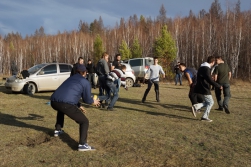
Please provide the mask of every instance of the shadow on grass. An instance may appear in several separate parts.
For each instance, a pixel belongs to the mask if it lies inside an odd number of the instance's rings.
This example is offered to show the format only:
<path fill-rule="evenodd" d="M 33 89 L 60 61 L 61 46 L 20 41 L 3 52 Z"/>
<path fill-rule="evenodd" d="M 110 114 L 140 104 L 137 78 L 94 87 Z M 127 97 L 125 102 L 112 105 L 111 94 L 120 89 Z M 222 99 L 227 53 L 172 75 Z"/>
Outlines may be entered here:
<path fill-rule="evenodd" d="M 47 95 L 43 95 L 43 93 L 45 94 L 46 92 L 39 92 L 39 93 L 32 95 L 30 97 L 38 99 L 42 99 L 50 101 L 51 95 Z M 53 92 L 52 91 L 52 93 L 53 93 Z M 28 94 L 28 96 L 29 96 L 29 95 Z"/>
<path fill-rule="evenodd" d="M 6 89 L 4 85 L 0 85 L 0 92 L 7 94 L 12 94 L 12 91 L 8 89 Z"/>
<path fill-rule="evenodd" d="M 43 94 L 49 93 L 51 92 L 51 94 L 55 91 L 46 91 L 35 93 L 34 95 L 30 95 L 26 94 L 23 92 L 12 92 L 11 90 L 7 89 L 2 85 L 0 87 L 0 92 L 1 92 L 5 94 L 11 94 L 16 95 L 14 94 L 18 95 L 21 94 L 31 97 L 41 99 L 50 100 L 50 96 L 52 95 L 49 95 L 44 96 Z"/>
<path fill-rule="evenodd" d="M 169 87 L 168 89 L 186 89 L 186 87 L 178 85 L 178 86 Z"/>
<path fill-rule="evenodd" d="M 231 99 L 244 100 L 250 100 L 251 98 L 245 97 L 231 97 Z"/>
<path fill-rule="evenodd" d="M 140 112 L 144 112 L 144 113 L 156 116 L 163 116 L 171 118 L 182 119 L 195 120 L 192 118 L 190 118 L 177 115 L 164 113 L 156 112 L 141 110 L 137 108 L 138 109 L 134 108 L 124 107 L 119 106 L 115 106 L 115 108 L 120 108 L 126 110 L 130 110 Z"/>
<path fill-rule="evenodd" d="M 172 108 L 170 109 L 181 111 L 189 111 L 190 108 L 187 106 L 178 105 L 168 104 L 163 104 L 155 102 L 151 102 L 147 101 L 144 103 L 141 102 L 141 101 L 134 99 L 119 98 L 119 100 L 118 101 L 126 103 L 141 105 L 142 105 L 148 108 L 155 108 L 154 104 L 155 105 L 159 105 L 163 107 L 165 109 Z M 138 107 L 132 108 L 124 106 L 116 106 L 115 104 L 115 108 L 119 108 L 127 110 L 142 112 L 152 115 L 159 116 L 166 116 L 170 118 L 185 119 L 194 120 L 191 118 L 185 117 L 177 115 L 164 113 L 162 112 L 154 112 L 148 111 L 141 109 Z"/>
<path fill-rule="evenodd" d="M 32 129 L 39 131 L 41 131 L 51 136 L 55 135 L 54 134 L 53 130 L 45 127 L 34 125 L 28 124 L 24 122 L 20 121 L 21 120 L 35 120 L 42 121 L 44 117 L 36 114 L 29 114 L 29 116 L 27 117 L 17 117 L 12 115 L 1 113 L 0 114 L 0 124 L 11 126 L 13 126 Z M 64 142 L 68 144 L 68 146 L 74 150 L 76 149 L 78 143 L 73 139 L 66 133 L 65 133 L 59 137 Z"/>
<path fill-rule="evenodd" d="M 190 111 L 191 109 L 191 107 L 182 105 L 168 104 L 159 104 L 164 108 L 171 108 L 175 110 L 184 111 Z"/>
<path fill-rule="evenodd" d="M 150 101 L 146 100 L 145 103 L 142 103 L 141 100 L 134 99 L 120 98 L 119 97 L 118 101 L 126 103 L 141 105 L 149 107 L 154 108 L 154 105 L 159 105 L 163 107 L 164 108 L 171 108 L 175 110 L 184 111 L 190 111 L 191 108 L 188 106 L 179 105 L 169 104 L 163 104 L 163 102 L 159 103 L 154 101 Z"/>

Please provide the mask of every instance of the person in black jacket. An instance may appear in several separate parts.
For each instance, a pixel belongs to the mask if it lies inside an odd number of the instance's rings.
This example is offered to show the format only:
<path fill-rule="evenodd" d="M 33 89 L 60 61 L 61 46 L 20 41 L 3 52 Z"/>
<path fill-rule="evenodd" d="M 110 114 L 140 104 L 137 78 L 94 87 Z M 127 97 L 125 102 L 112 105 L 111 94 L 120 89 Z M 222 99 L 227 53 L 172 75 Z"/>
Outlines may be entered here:
<path fill-rule="evenodd" d="M 88 63 L 86 64 L 87 74 L 88 82 L 89 80 L 90 84 L 94 86 L 94 89 L 96 89 L 96 83 L 94 82 L 95 76 L 95 68 L 91 60 L 92 59 L 88 59 Z"/>
<path fill-rule="evenodd" d="M 194 93 L 194 88 L 197 82 L 197 70 L 196 70 L 193 68 L 185 67 L 187 66 L 183 63 L 180 63 L 179 66 L 180 70 L 185 73 L 184 74 L 184 75 L 188 81 L 190 89 L 189 94 L 189 96 L 188 94 L 190 100 L 192 104 L 193 105 L 198 103 L 202 103 L 204 100 L 204 96 L 196 93 Z"/>
<path fill-rule="evenodd" d="M 211 56 L 209 56 L 206 62 L 203 63 L 198 70 L 197 75 L 197 82 L 194 89 L 194 92 L 200 94 L 204 95 L 205 101 L 202 103 L 194 104 L 192 107 L 192 112 L 195 117 L 196 117 L 196 111 L 203 107 L 207 107 L 206 108 L 203 115 L 202 116 L 201 121 L 212 122 L 211 118 L 210 120 L 209 118 L 209 114 L 212 107 L 214 103 L 214 101 L 211 94 L 211 85 L 213 85 L 218 88 L 222 89 L 222 86 L 217 83 L 212 79 L 210 69 L 214 64 L 215 62 L 215 57 Z"/>
<path fill-rule="evenodd" d="M 72 76 L 77 73 L 77 68 L 78 64 L 84 64 L 84 60 L 83 57 L 79 57 L 78 60 L 78 62 L 74 64 L 73 63 L 73 68 L 72 68 L 70 76 Z"/>
<path fill-rule="evenodd" d="M 85 109 L 81 106 L 79 102 L 80 98 L 82 98 L 83 102 L 89 104 L 100 105 L 99 100 L 91 98 L 91 88 L 89 83 L 86 79 L 86 67 L 82 64 L 78 64 L 76 68 L 77 73 L 63 82 L 52 95 L 50 101 L 51 99 L 51 105 L 53 109 L 57 111 L 57 117 L 55 127 L 54 136 L 59 136 L 64 132 L 62 129 L 64 125 L 64 115 L 66 115 L 75 121 L 79 124 L 79 133 L 80 135 L 78 149 L 80 151 L 90 151 L 95 149 L 87 144 L 87 134 L 89 125 L 89 121 L 85 115 Z"/>
<path fill-rule="evenodd" d="M 182 72 L 180 70 L 179 66 L 180 62 L 178 62 L 174 69 L 175 73 L 175 84 L 176 86 L 179 80 L 180 85 L 182 85 Z"/>

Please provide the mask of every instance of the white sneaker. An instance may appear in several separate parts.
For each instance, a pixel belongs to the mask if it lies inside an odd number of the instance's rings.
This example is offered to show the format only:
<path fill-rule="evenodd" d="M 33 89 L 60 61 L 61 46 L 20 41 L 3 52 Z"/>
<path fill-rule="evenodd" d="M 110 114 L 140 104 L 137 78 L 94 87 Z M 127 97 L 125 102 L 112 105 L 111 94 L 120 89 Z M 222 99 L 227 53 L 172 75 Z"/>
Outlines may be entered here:
<path fill-rule="evenodd" d="M 86 143 L 86 144 L 83 145 L 79 144 L 78 147 L 78 151 L 95 151 L 96 149 L 95 148 L 90 146 Z"/>
<path fill-rule="evenodd" d="M 208 118 L 201 118 L 201 121 L 207 122 L 211 122 L 214 121 Z"/>
<path fill-rule="evenodd" d="M 194 105 L 190 108 L 192 108 L 192 113 L 195 118 L 196 116 L 196 111 L 197 111 Z"/>
<path fill-rule="evenodd" d="M 56 137 L 64 133 L 64 131 L 62 130 L 55 130 L 54 133 L 55 138 Z"/>

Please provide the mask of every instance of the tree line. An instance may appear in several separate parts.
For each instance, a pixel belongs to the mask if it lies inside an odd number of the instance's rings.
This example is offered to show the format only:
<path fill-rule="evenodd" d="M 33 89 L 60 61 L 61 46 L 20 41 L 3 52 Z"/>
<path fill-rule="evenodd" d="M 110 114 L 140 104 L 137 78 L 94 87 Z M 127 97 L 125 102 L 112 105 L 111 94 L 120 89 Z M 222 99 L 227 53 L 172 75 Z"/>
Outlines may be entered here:
<path fill-rule="evenodd" d="M 96 63 L 100 58 L 103 51 L 109 53 L 111 62 L 114 58 L 115 54 L 121 53 L 122 59 L 126 59 L 138 57 L 151 57 L 156 55 L 162 58 L 161 62 L 164 66 L 167 73 L 172 73 L 173 66 L 178 61 L 183 62 L 189 66 L 197 69 L 206 58 L 211 55 L 220 55 L 230 66 L 234 78 L 239 78 L 251 81 L 251 69 L 250 65 L 251 59 L 251 10 L 245 11 L 241 11 L 240 6 L 240 0 L 238 0 L 235 4 L 226 6 L 226 10 L 222 10 L 221 5 L 218 0 L 213 1 L 208 11 L 202 10 L 197 14 L 190 11 L 188 16 L 183 17 L 167 18 L 165 7 L 161 5 L 158 16 L 155 18 L 133 15 L 127 19 L 123 18 L 113 27 L 104 27 L 102 17 L 100 17 L 89 24 L 80 19 L 78 31 L 60 32 L 54 35 L 46 35 L 43 26 L 32 35 L 23 38 L 20 33 L 10 33 L 3 37 L 0 35 L 0 73 L 8 75 L 10 72 L 10 64 L 13 60 L 20 70 L 26 69 L 36 64 L 55 61 L 59 62 L 72 63 L 76 62 L 77 58 L 81 55 L 86 61 L 90 58 Z"/>

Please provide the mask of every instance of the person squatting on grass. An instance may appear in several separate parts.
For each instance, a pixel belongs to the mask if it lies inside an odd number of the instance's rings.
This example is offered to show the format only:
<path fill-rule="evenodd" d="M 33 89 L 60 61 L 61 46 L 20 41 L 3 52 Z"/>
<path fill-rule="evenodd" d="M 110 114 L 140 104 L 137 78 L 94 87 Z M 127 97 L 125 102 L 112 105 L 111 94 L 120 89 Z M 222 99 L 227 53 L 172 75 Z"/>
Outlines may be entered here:
<path fill-rule="evenodd" d="M 194 89 L 194 92 L 200 94 L 204 95 L 205 101 L 202 103 L 194 104 L 192 107 L 192 112 L 195 118 L 196 116 L 196 111 L 202 108 L 202 107 L 206 107 L 206 108 L 203 115 L 202 116 L 201 121 L 212 122 L 211 118 L 210 120 L 209 118 L 209 114 L 212 107 L 214 103 L 214 101 L 211 94 L 211 85 L 214 85 L 216 89 L 217 88 L 222 89 L 222 86 L 217 83 L 213 80 L 212 79 L 210 72 L 210 68 L 214 65 L 215 61 L 215 57 L 211 56 L 209 56 L 206 62 L 203 63 L 198 70 L 197 77 L 197 82 Z"/>
<path fill-rule="evenodd" d="M 161 66 L 159 65 L 158 64 L 158 58 L 156 57 L 154 57 L 154 64 L 150 66 L 146 72 L 145 76 L 145 78 L 147 74 L 150 73 L 150 77 L 148 81 L 148 86 L 146 90 L 145 91 L 144 95 L 142 99 L 142 103 L 144 103 L 149 92 L 152 86 L 152 84 L 154 84 L 156 96 L 156 100 L 157 102 L 161 101 L 159 99 L 159 76 L 161 72 L 163 76 L 163 78 L 165 78 L 165 74 Z"/>
<path fill-rule="evenodd" d="M 198 103 L 202 103 L 204 101 L 204 97 L 203 95 L 194 93 L 194 88 L 197 82 L 197 70 L 196 70 L 193 68 L 185 67 L 187 66 L 183 63 L 180 63 L 179 66 L 180 70 L 185 73 L 184 74 L 184 75 L 188 81 L 190 89 L 189 94 L 189 96 L 188 94 L 190 100 L 192 104 L 193 105 Z"/>
<path fill-rule="evenodd" d="M 66 115 L 75 121 L 79 124 L 79 140 L 78 151 L 88 151 L 95 149 L 87 144 L 87 134 L 89 125 L 89 121 L 84 114 L 86 112 L 84 108 L 79 103 L 80 98 L 82 98 L 83 102 L 89 104 L 99 105 L 100 104 L 99 100 L 95 100 L 91 98 L 91 86 L 89 82 L 86 78 L 86 67 L 82 64 L 78 64 L 76 69 L 78 74 L 73 75 L 63 82 L 51 96 L 51 105 L 53 109 L 57 111 L 57 115 L 55 127 L 54 136 L 59 136 L 64 132 L 62 129 L 64 125 L 64 115 Z"/>
<path fill-rule="evenodd" d="M 119 69 L 115 69 L 113 70 L 107 75 L 106 84 L 110 89 L 110 90 L 113 95 L 111 101 L 106 109 L 112 111 L 115 104 L 119 97 L 118 91 L 119 92 L 120 85 L 123 85 L 126 90 L 128 90 L 128 88 L 126 86 L 126 80 L 125 82 L 126 77 L 125 75 L 126 67 L 127 66 L 123 65 L 121 66 L 121 70 Z"/>
<path fill-rule="evenodd" d="M 230 114 L 229 108 L 228 106 L 229 100 L 231 96 L 230 89 L 230 85 L 231 71 L 228 65 L 228 64 L 223 61 L 222 57 L 218 56 L 216 56 L 216 64 L 217 62 L 218 66 L 216 66 L 213 75 L 214 73 L 214 78 L 216 82 L 220 84 L 223 88 L 222 90 L 218 88 L 215 88 L 215 93 L 219 108 L 217 110 L 223 111 L 223 107 L 227 114 Z M 223 89 L 223 93 L 224 97 L 223 102 L 221 98 L 222 91 Z"/>

